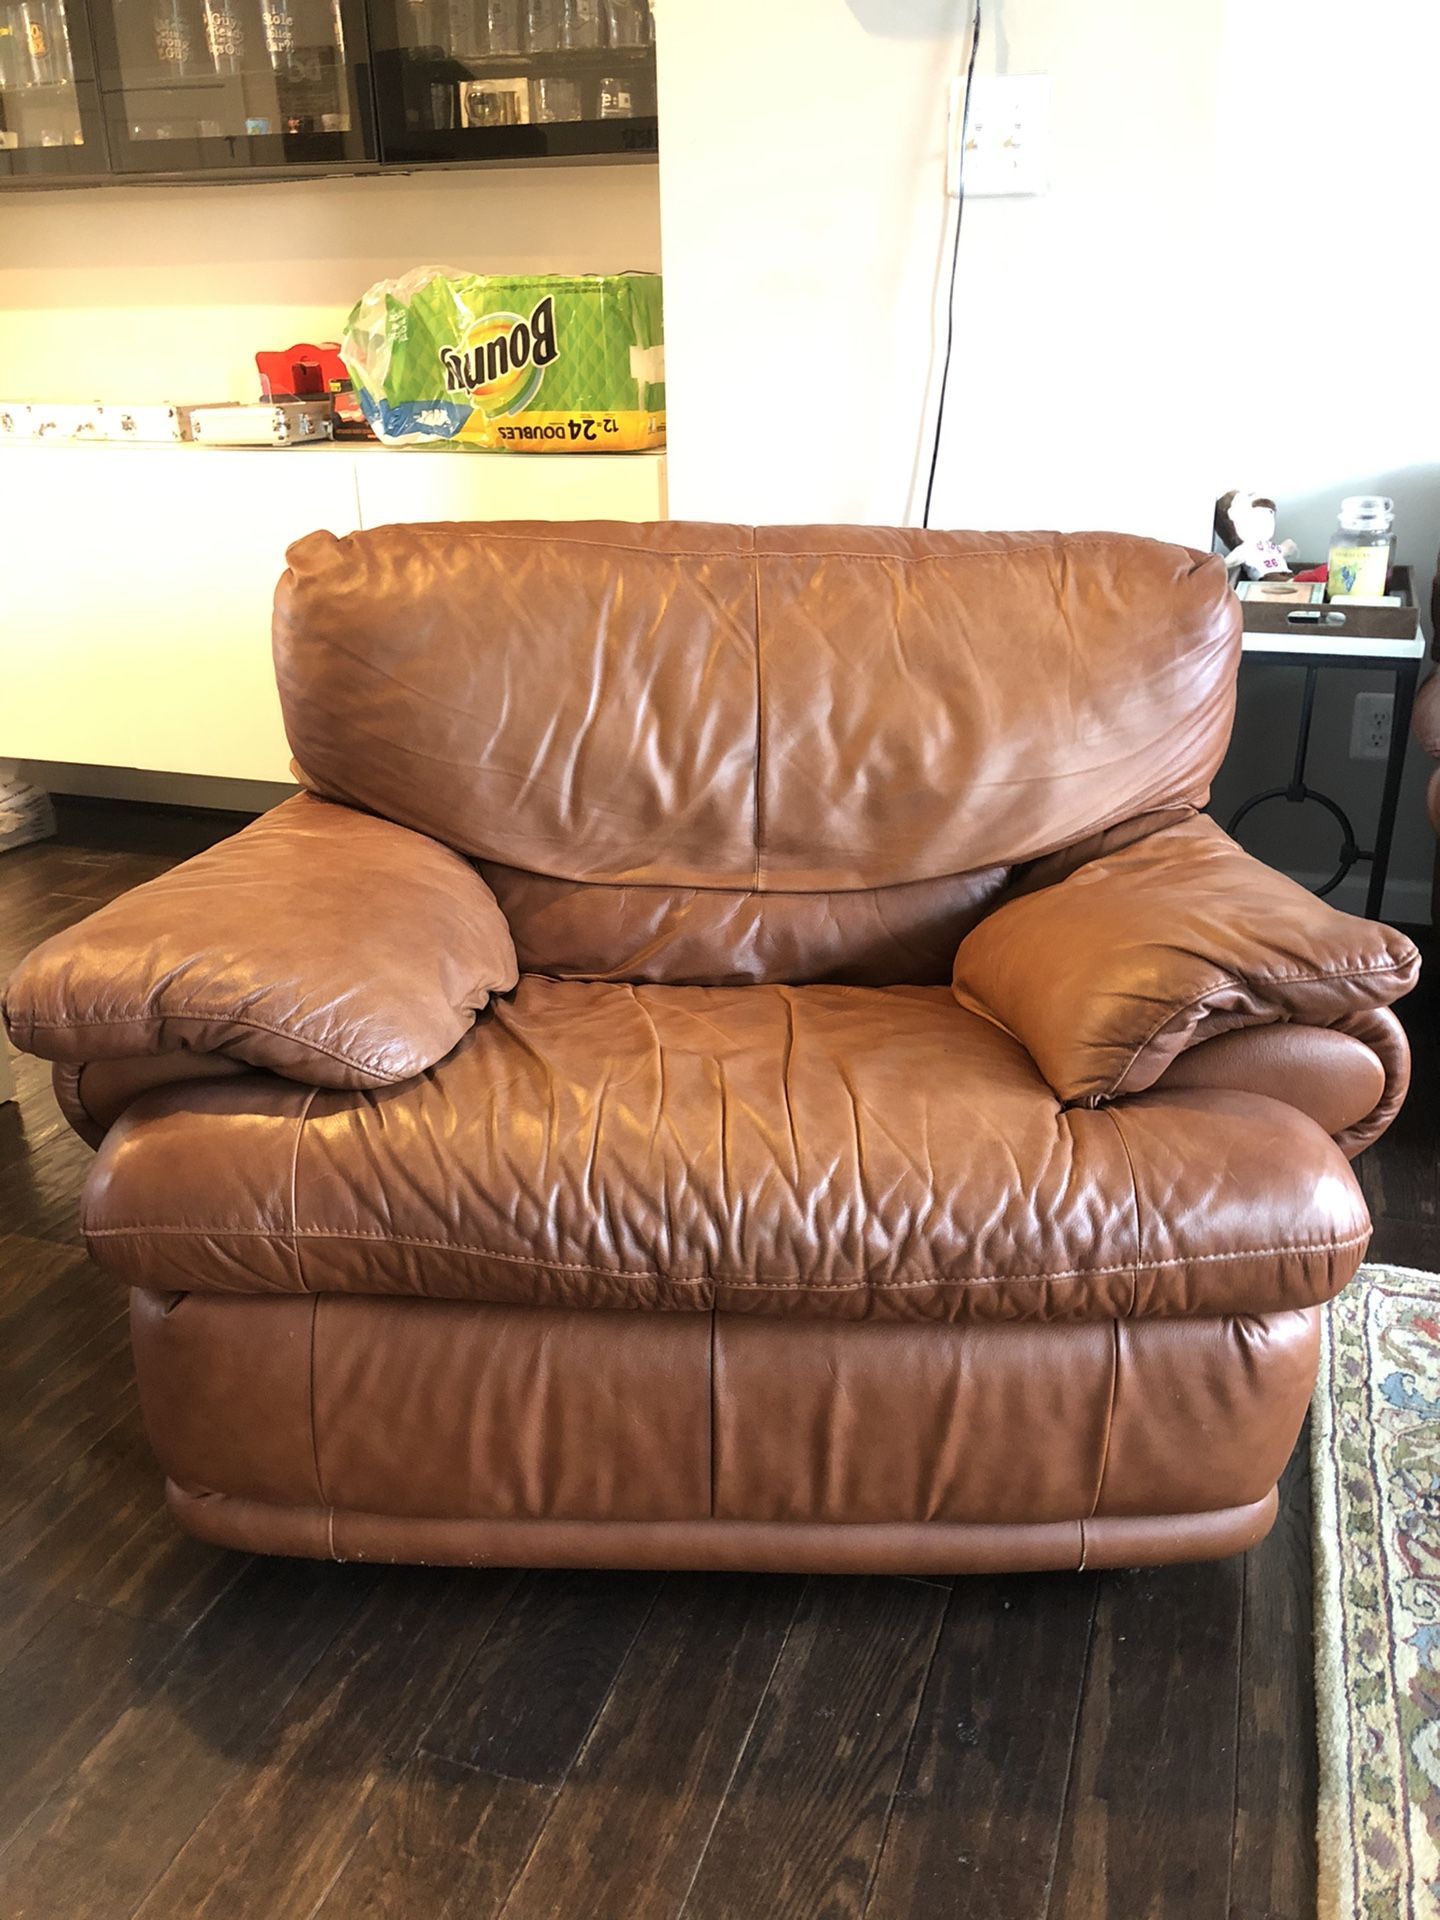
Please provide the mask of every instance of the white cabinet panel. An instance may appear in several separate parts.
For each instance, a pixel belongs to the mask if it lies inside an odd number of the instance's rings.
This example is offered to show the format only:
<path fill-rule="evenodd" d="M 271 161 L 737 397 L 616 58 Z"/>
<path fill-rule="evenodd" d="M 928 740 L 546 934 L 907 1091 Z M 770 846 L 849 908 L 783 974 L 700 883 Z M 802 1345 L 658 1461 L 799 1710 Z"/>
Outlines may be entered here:
<path fill-rule="evenodd" d="M 662 454 L 592 455 L 554 455 L 393 449 L 360 451 L 355 458 L 361 525 L 435 520 L 575 519 L 596 518 L 638 521 L 665 519 L 665 460 Z"/>
<path fill-rule="evenodd" d="M 648 520 L 665 518 L 664 455 L 566 457 L 405 451 L 343 444 L 286 451 L 82 444 L 0 446 L 0 758 L 258 781 L 287 781 L 289 757 L 274 687 L 270 647 L 271 603 L 288 543 L 319 527 L 339 534 L 388 522 L 517 518 Z"/>
<path fill-rule="evenodd" d="M 269 641 L 271 601 L 288 542 L 320 526 L 343 534 L 357 525 L 353 463 L 328 451 L 286 453 L 167 447 L 54 447 L 0 449 L 0 756 L 265 780 L 287 780 L 289 757 L 274 687 Z"/>

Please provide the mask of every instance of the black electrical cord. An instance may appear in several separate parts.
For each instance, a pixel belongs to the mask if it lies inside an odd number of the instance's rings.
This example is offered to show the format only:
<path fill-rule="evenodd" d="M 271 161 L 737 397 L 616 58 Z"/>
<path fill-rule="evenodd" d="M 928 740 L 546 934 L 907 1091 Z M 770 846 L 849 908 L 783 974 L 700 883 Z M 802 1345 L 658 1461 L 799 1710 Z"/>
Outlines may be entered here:
<path fill-rule="evenodd" d="M 961 232 L 965 199 L 964 167 L 973 90 L 973 82 L 981 30 L 983 0 L 974 0 L 971 29 L 971 40 L 965 79 L 965 91 L 961 130 L 953 243 L 948 280 L 946 331 L 930 463 L 921 526 L 928 529 L 940 448 L 946 395 L 954 344 L 954 314 Z"/>

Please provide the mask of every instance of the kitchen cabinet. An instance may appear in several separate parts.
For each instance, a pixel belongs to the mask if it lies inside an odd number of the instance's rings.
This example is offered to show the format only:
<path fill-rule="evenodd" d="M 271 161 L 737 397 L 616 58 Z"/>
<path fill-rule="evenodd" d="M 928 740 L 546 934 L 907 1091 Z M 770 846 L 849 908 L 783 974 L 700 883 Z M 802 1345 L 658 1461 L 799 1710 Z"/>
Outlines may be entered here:
<path fill-rule="evenodd" d="M 0 187 L 257 178 L 566 160 L 646 158 L 658 149 L 651 0 L 0 0 Z"/>
<path fill-rule="evenodd" d="M 0 182 L 46 187 L 73 182 L 104 172 L 108 163 L 88 20 L 81 0 L 0 0 Z"/>

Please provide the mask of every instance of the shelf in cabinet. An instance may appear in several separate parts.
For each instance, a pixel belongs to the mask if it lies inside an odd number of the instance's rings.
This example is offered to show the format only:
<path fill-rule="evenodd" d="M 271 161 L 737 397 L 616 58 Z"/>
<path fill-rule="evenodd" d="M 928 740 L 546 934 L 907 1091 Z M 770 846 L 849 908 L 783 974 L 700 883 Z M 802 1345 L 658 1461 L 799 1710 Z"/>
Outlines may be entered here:
<path fill-rule="evenodd" d="M 72 79 L 61 82 L 0 87 L 0 101 L 12 101 L 22 104 L 32 100 L 43 101 L 76 96 L 76 87 Z"/>
<path fill-rule="evenodd" d="M 658 120 L 652 115 L 620 119 L 535 122 L 514 125 L 408 132 L 389 136 L 386 143 L 386 162 L 395 165 L 457 164 L 489 160 L 511 162 L 557 158 L 595 158 L 655 154 L 658 150 Z"/>
<path fill-rule="evenodd" d="M 584 77 L 626 73 L 650 75 L 654 67 L 654 49 L 629 47 L 593 50 L 566 49 L 512 54 L 477 53 L 442 47 L 408 47 L 402 50 L 404 58 L 422 62 L 436 59 L 465 67 L 474 78 L 535 77 L 562 76 L 571 72 Z"/>

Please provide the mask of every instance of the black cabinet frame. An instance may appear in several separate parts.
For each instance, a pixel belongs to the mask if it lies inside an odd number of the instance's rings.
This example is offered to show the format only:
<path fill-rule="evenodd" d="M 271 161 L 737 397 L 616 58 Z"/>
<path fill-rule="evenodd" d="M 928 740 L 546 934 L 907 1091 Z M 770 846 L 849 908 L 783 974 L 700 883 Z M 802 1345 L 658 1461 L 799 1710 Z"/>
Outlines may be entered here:
<path fill-rule="evenodd" d="M 0 146 L 0 186 L 52 187 L 83 182 L 106 175 L 108 160 L 87 0 L 60 0 L 66 20 L 73 74 L 73 90 L 84 140 L 84 145 L 28 146 Z M 27 103 L 43 105 L 47 93 L 59 103 L 72 89 L 68 83 L 48 88 L 26 88 L 22 96 Z M 0 128 L 7 130 L 5 113 L 21 95 L 0 94 Z"/>
<path fill-rule="evenodd" d="M 416 49 L 399 43 L 397 9 L 405 0 L 339 0 L 345 32 L 351 122 L 349 132 L 269 132 L 230 137 L 134 138 L 129 117 L 136 89 L 124 83 L 115 0 L 65 0 L 84 146 L 0 148 L 0 190 L 39 187 L 293 178 L 326 173 L 365 173 L 561 161 L 651 159 L 658 152 L 653 46 L 459 60 L 442 49 Z M 585 119 L 497 126 L 463 126 L 459 97 L 467 83 L 505 76 L 529 80 L 543 75 L 573 79 L 580 89 Z M 631 84 L 640 113 L 601 120 L 596 107 L 599 81 L 616 75 Z M 430 103 L 452 92 L 450 125 L 435 127 Z"/>

